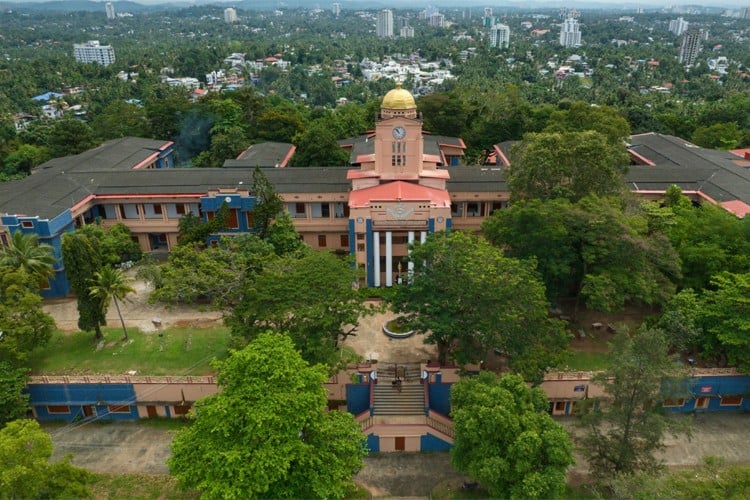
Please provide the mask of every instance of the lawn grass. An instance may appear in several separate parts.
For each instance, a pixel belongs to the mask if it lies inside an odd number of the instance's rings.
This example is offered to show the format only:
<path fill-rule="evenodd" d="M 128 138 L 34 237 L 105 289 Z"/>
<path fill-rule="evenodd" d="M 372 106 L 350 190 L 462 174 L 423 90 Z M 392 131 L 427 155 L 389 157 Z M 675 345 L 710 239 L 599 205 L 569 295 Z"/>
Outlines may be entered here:
<path fill-rule="evenodd" d="M 93 498 L 101 499 L 197 499 L 201 496 L 196 491 L 183 491 L 177 489 L 177 481 L 174 477 L 167 475 L 129 474 L 113 474 L 95 473 L 89 486 Z"/>
<path fill-rule="evenodd" d="M 129 329 L 129 341 L 122 340 L 122 329 L 108 328 L 103 329 L 104 337 L 101 349 L 97 349 L 92 333 L 86 332 L 66 333 L 56 332 L 47 346 L 34 352 L 30 360 L 32 374 L 59 375 L 113 374 L 125 374 L 134 370 L 139 375 L 204 375 L 214 373 L 209 364 L 213 357 L 226 357 L 229 329 L 221 325 L 210 328 L 167 328 L 159 334 L 142 332 L 136 329 Z"/>
<path fill-rule="evenodd" d="M 581 351 L 571 350 L 564 363 L 557 368 L 566 371 L 598 371 L 606 369 L 609 365 L 610 354 L 607 352 L 601 352 Z"/>

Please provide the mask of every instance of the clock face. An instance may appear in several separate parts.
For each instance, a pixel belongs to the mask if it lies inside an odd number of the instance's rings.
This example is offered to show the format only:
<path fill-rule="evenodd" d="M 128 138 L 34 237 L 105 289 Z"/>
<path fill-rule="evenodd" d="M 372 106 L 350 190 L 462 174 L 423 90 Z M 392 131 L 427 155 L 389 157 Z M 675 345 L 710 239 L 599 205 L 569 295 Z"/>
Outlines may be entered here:
<path fill-rule="evenodd" d="M 394 138 L 398 140 L 404 139 L 406 135 L 406 131 L 403 127 L 399 126 L 398 126 L 393 128 L 392 133 Z"/>

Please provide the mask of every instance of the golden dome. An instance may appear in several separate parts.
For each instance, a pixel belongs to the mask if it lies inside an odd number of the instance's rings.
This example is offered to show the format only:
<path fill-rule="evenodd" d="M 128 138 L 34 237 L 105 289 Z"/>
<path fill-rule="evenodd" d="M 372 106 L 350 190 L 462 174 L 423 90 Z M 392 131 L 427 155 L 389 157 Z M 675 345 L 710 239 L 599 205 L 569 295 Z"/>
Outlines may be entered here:
<path fill-rule="evenodd" d="M 410 92 L 402 88 L 400 83 L 396 83 L 396 88 L 391 90 L 384 96 L 381 107 L 388 109 L 414 109 L 416 106 L 414 98 Z"/>

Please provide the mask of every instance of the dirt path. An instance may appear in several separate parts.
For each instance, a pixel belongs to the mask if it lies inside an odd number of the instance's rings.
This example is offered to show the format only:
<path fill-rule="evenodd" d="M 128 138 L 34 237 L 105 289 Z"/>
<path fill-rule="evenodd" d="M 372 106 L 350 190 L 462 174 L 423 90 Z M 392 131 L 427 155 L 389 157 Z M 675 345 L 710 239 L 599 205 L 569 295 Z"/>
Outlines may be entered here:
<path fill-rule="evenodd" d="M 137 293 L 128 295 L 127 300 L 120 303 L 126 326 L 140 329 L 145 332 L 157 331 L 153 320 L 158 318 L 161 322 L 162 327 L 177 326 L 209 326 L 221 321 L 222 315 L 221 311 L 200 310 L 194 306 L 172 306 L 168 307 L 148 303 L 148 296 L 151 290 L 149 286 L 141 280 L 135 280 L 131 284 Z M 77 331 L 78 314 L 74 297 L 45 301 L 43 307 L 44 311 L 53 317 L 58 328 L 64 331 Z M 119 317 L 114 306 L 110 306 L 107 315 L 107 325 L 112 326 L 119 326 Z M 134 277 L 134 270 L 129 270 L 127 275 Z"/>

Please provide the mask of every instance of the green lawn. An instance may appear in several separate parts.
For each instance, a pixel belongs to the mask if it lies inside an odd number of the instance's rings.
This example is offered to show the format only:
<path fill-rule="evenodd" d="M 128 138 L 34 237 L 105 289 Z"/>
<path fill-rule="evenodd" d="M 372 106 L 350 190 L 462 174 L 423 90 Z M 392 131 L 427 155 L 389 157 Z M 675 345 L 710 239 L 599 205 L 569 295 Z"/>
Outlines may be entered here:
<path fill-rule="evenodd" d="M 204 375 L 213 373 L 209 365 L 212 358 L 226 356 L 229 333 L 228 328 L 221 326 L 210 328 L 170 328 L 158 333 L 144 333 L 135 329 L 129 329 L 129 341 L 122 341 L 122 329 L 104 328 L 104 346 L 98 350 L 92 333 L 82 332 L 66 334 L 57 331 L 47 346 L 35 352 L 31 359 L 31 367 L 34 374 L 58 375 L 93 374 L 124 374 L 134 370 L 139 375 Z"/>
<path fill-rule="evenodd" d="M 606 369 L 609 361 L 609 353 L 605 352 L 592 352 L 571 350 L 569 355 L 564 363 L 557 369 L 566 369 L 569 371 L 596 371 Z"/>
<path fill-rule="evenodd" d="M 177 483 L 176 479 L 168 475 L 128 474 L 108 474 L 99 473 L 93 474 L 92 482 L 88 485 L 95 499 L 156 499 L 160 500 L 169 499 L 196 499 L 201 497 L 196 491 L 182 491 L 177 489 Z"/>

